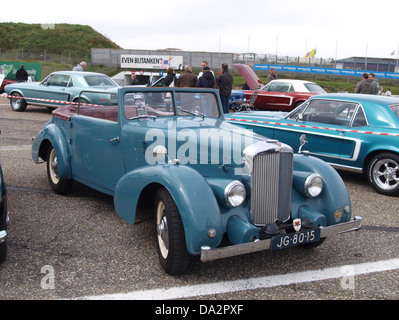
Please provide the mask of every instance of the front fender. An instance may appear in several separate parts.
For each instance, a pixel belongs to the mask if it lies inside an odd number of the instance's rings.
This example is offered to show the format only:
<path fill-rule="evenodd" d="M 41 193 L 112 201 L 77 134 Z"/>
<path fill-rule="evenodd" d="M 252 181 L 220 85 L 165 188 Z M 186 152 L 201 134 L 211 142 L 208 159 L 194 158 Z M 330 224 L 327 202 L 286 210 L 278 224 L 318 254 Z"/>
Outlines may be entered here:
<path fill-rule="evenodd" d="M 202 175 L 190 167 L 182 165 L 154 165 L 142 167 L 129 172 L 120 179 L 116 186 L 114 196 L 114 204 L 117 214 L 126 221 L 132 224 L 135 222 L 136 210 L 139 199 L 145 187 L 151 184 L 158 184 L 166 188 L 172 197 L 178 208 L 184 227 L 187 248 L 190 254 L 199 254 L 203 245 L 214 247 L 218 246 L 221 242 L 224 230 L 218 203 L 211 188 Z M 208 230 L 211 228 L 216 229 L 216 237 L 212 238 L 208 238 Z"/>
<path fill-rule="evenodd" d="M 52 123 L 48 123 L 38 134 L 35 138 L 32 145 L 32 158 L 35 163 L 39 163 L 39 158 L 46 160 L 47 151 L 50 144 L 52 145 L 55 150 L 57 155 L 58 169 L 58 173 L 61 178 L 68 179 L 72 178 L 71 168 L 69 159 L 70 157 L 69 150 L 67 146 L 67 141 L 64 135 L 59 127 Z"/>
<path fill-rule="evenodd" d="M 294 181 L 296 172 L 302 172 L 317 173 L 323 178 L 324 184 L 322 193 L 317 198 L 308 198 L 299 190 L 300 186 L 294 184 L 292 199 L 292 219 L 299 218 L 309 217 L 314 221 L 321 221 L 319 224 L 324 227 L 337 224 L 337 223 L 350 221 L 351 215 L 351 203 L 348 191 L 341 177 L 335 169 L 325 162 L 315 157 L 301 154 L 294 154 Z M 347 204 L 350 209 L 349 213 L 344 213 L 344 208 Z M 312 217 L 308 216 L 310 211 L 315 212 Z M 325 216 L 321 218 L 320 214 Z"/>

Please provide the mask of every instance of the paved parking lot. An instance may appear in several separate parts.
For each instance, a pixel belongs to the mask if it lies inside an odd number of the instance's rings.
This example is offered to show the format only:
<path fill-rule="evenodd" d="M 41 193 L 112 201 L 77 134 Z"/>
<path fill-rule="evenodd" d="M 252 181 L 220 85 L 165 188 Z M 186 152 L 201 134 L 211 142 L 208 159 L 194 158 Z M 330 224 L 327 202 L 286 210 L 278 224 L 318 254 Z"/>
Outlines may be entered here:
<path fill-rule="evenodd" d="M 283 299 L 324 299 L 328 300 L 345 299 L 399 299 L 399 292 L 399 198 L 386 197 L 375 193 L 362 175 L 341 173 L 351 195 L 354 214 L 364 218 L 364 228 L 358 232 L 339 235 L 327 239 L 322 246 L 314 249 L 292 248 L 277 252 L 262 252 L 203 264 L 194 258 L 189 274 L 175 277 L 165 274 L 159 265 L 155 247 L 154 221 L 146 216 L 139 217 L 139 223 L 130 226 L 116 215 L 111 198 L 76 183 L 72 193 L 67 196 L 61 196 L 52 192 L 48 183 L 45 164 L 36 164 L 32 161 L 30 151 L 31 139 L 51 116 L 51 111 L 45 108 L 29 106 L 24 113 L 12 112 L 7 99 L 0 97 L 0 160 L 7 185 L 10 216 L 7 262 L 0 266 L 0 299 L 88 299 L 92 298 L 139 299 L 241 299 L 260 300 Z"/>

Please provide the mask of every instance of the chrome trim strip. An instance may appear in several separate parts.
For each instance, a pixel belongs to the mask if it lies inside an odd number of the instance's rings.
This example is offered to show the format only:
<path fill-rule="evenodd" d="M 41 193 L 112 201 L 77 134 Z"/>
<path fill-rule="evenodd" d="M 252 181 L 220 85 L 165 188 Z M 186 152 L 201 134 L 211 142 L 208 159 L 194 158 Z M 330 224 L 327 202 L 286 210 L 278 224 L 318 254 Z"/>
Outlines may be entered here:
<path fill-rule="evenodd" d="M 257 252 L 260 251 L 269 250 L 271 246 L 271 239 L 264 240 L 258 240 L 254 242 L 247 243 L 212 249 L 210 247 L 206 246 L 201 247 L 201 254 L 200 258 L 202 262 L 206 262 L 224 258 L 231 257 L 244 254 Z M 354 220 L 348 222 L 335 225 L 323 228 L 321 228 L 321 232 L 320 237 L 322 238 L 331 236 L 337 234 L 359 230 L 361 227 L 362 221 L 362 217 L 356 216 L 355 215 Z"/>

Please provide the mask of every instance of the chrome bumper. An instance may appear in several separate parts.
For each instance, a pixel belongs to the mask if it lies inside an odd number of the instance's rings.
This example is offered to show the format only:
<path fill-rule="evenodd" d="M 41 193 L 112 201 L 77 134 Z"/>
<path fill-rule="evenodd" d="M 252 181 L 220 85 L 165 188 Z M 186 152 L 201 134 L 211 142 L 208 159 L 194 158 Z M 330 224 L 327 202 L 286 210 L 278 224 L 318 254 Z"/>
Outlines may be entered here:
<path fill-rule="evenodd" d="M 206 246 L 201 247 L 201 254 L 200 258 L 202 262 L 206 262 L 229 257 L 250 253 L 267 250 L 271 248 L 272 239 L 268 239 L 264 240 L 260 240 L 253 242 L 212 249 L 210 247 Z M 352 221 L 331 226 L 320 228 L 320 238 L 328 237 L 337 234 L 353 231 L 359 230 L 361 228 L 362 218 L 356 215 Z"/>
<path fill-rule="evenodd" d="M 1 230 L 0 233 L 0 244 L 6 241 L 8 234 L 6 230 Z"/>

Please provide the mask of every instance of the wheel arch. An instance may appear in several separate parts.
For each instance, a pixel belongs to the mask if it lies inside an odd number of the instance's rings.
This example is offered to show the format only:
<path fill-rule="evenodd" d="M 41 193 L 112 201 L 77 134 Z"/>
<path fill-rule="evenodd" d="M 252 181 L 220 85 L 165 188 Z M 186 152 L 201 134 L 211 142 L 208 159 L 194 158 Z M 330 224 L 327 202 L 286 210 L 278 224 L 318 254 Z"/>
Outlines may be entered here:
<path fill-rule="evenodd" d="M 176 205 L 179 211 L 183 224 L 185 232 L 187 248 L 190 254 L 199 254 L 201 245 L 208 245 L 214 247 L 219 245 L 223 236 L 224 230 L 219 207 L 215 196 L 211 188 L 204 178 L 195 170 L 186 166 L 153 165 L 140 168 L 132 171 L 123 176 L 117 184 L 114 194 L 114 206 L 117 213 L 120 217 L 129 223 L 134 224 L 138 210 L 143 210 L 148 213 L 148 210 L 154 206 L 155 195 L 157 190 L 162 187 L 168 191 Z M 214 227 L 217 231 L 217 236 L 212 239 L 208 237 L 208 230 Z"/>
<path fill-rule="evenodd" d="M 57 155 L 58 163 L 59 176 L 64 179 L 71 179 L 72 177 L 70 162 L 70 156 L 68 147 L 67 142 L 60 128 L 53 124 L 49 124 L 36 136 L 33 142 L 32 147 L 32 157 L 35 163 L 38 163 L 40 158 L 46 161 L 48 149 L 52 146 L 55 150 Z"/>
<path fill-rule="evenodd" d="M 399 151 L 392 150 L 386 149 L 377 149 L 379 150 L 374 150 L 369 153 L 365 158 L 362 169 L 363 174 L 367 174 L 367 170 L 372 159 L 377 155 L 383 153 L 391 153 L 397 156 L 399 156 Z"/>

